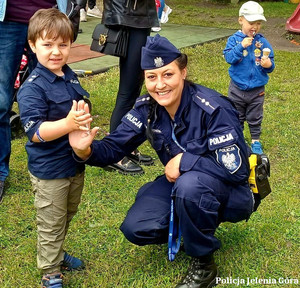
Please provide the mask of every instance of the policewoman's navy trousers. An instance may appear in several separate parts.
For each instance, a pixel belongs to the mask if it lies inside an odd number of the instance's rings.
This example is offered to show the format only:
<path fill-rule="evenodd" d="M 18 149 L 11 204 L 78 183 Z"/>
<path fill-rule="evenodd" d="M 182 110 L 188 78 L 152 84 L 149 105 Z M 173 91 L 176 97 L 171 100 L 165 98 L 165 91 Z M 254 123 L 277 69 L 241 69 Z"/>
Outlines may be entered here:
<path fill-rule="evenodd" d="M 249 218 L 253 209 L 253 196 L 248 184 L 235 186 L 227 184 L 209 175 L 199 172 L 192 171 L 185 173 L 178 178 L 175 184 L 168 182 L 165 176 L 160 176 L 154 181 L 148 183 L 141 187 L 136 196 L 135 202 L 129 210 L 127 215 L 120 228 L 128 240 L 133 243 L 138 245 L 157 244 L 167 243 L 168 239 L 168 235 L 170 212 L 171 194 L 175 195 L 175 207 L 182 233 L 185 251 L 188 255 L 195 257 L 204 256 L 212 253 L 220 247 L 220 242 L 214 235 L 216 229 L 220 223 L 225 221 L 236 222 Z"/>

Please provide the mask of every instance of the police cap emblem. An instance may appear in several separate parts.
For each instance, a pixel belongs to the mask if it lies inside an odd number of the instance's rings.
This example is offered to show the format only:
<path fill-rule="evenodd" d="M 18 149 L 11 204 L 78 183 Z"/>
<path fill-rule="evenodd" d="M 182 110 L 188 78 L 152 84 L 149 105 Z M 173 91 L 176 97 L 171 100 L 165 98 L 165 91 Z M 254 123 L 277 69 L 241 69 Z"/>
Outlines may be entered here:
<path fill-rule="evenodd" d="M 160 57 L 156 57 L 154 60 L 154 64 L 156 68 L 160 68 L 160 67 L 164 66 L 164 62 L 162 58 Z"/>

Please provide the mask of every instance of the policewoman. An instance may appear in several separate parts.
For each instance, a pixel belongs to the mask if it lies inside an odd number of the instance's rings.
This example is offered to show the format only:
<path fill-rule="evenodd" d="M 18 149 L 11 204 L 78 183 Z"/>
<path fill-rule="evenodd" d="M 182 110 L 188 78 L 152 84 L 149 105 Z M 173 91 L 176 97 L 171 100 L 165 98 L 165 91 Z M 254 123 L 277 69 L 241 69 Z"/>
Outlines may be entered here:
<path fill-rule="evenodd" d="M 90 134 L 84 136 L 81 131 L 69 134 L 70 143 L 79 161 L 83 161 L 88 164 L 102 167 L 117 161 L 148 139 L 165 167 L 165 174 L 141 187 L 132 206 L 120 228 L 128 240 L 136 245 L 160 244 L 168 242 L 171 207 L 171 199 L 173 199 L 175 213 L 174 217 L 178 220 L 185 253 L 193 258 L 187 274 L 175 288 L 214 287 L 218 271 L 212 255 L 221 245 L 214 234 L 219 224 L 224 221 L 237 222 L 249 218 L 253 209 L 253 198 L 248 182 L 249 173 L 248 148 L 245 143 L 236 110 L 228 99 L 215 91 L 185 80 L 187 73 L 187 56 L 181 52 L 165 38 L 157 35 L 153 37 L 148 37 L 146 45 L 142 50 L 141 66 L 144 71 L 147 94 L 138 98 L 134 108 L 124 116 L 116 131 L 101 140 L 92 140 L 98 128 L 93 128 Z"/>

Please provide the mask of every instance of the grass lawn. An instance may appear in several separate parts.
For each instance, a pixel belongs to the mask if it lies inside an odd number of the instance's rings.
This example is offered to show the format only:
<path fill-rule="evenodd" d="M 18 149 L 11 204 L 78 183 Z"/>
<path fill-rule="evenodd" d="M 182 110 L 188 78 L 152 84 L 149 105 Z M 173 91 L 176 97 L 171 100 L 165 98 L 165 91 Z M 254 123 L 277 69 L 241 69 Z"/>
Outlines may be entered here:
<path fill-rule="evenodd" d="M 249 285 L 240 283 L 239 287 L 265 287 L 256 282 L 260 279 L 278 282 L 270 287 L 300 287 L 290 282 L 296 278 L 300 283 L 300 208 L 299 190 L 300 184 L 300 152 L 299 145 L 300 133 L 299 82 L 300 53 L 275 51 L 275 59 L 276 67 L 266 88 L 266 94 L 262 141 L 265 153 L 270 156 L 272 193 L 263 201 L 257 212 L 253 214 L 249 221 L 235 224 L 227 223 L 221 224 L 216 233 L 222 244 L 221 249 L 214 254 L 222 278 L 246 280 L 249 276 L 254 282 Z M 85 260 L 87 266 L 85 271 L 65 275 L 65 287 L 73 288 L 84 287 L 165 288 L 174 287 L 185 272 L 191 259 L 180 251 L 174 262 L 167 261 L 167 245 L 138 247 L 128 242 L 119 230 L 120 225 L 133 201 L 139 187 L 163 173 L 163 168 L 149 144 L 145 143 L 140 149 L 144 153 L 152 155 L 156 160 L 154 166 L 144 168 L 145 174 L 141 176 L 125 176 L 94 167 L 86 167 L 86 182 L 79 211 L 72 222 L 64 247 L 68 252 Z M 0 208 L 0 287 L 39 287 L 40 274 L 36 267 L 36 237 L 35 212 L 29 177 L 27 171 L 27 158 L 24 146 L 28 139 L 24 137 L 12 141 L 11 170 L 9 180 L 10 184 Z M 188 79 L 214 89 L 226 95 L 229 83 L 228 66 L 222 56 L 222 52 L 227 40 L 223 40 L 191 48 L 187 48 L 183 50 L 189 57 Z M 93 106 L 94 125 L 100 125 L 99 140 L 109 128 L 109 120 L 114 105 L 117 89 L 118 69 L 114 68 L 107 72 L 91 77 L 81 78 L 81 83 L 90 93 Z M 207 19 L 216 19 L 219 14 L 234 16 L 239 6 L 221 4 L 217 6 L 208 5 L 207 8 L 197 4 L 202 1 L 191 0 L 187 1 L 169 0 L 168 4 L 173 8 L 172 23 L 198 24 L 197 19 L 198 12 L 208 14 Z M 297 6 L 280 2 L 262 2 L 270 17 L 279 17 L 288 18 Z M 223 26 L 213 20 L 202 25 Z M 218 287 L 235 287 L 235 284 L 222 284 Z M 249 142 L 249 131 L 245 128 L 245 137 Z M 234 23 L 227 28 L 237 28 Z"/>

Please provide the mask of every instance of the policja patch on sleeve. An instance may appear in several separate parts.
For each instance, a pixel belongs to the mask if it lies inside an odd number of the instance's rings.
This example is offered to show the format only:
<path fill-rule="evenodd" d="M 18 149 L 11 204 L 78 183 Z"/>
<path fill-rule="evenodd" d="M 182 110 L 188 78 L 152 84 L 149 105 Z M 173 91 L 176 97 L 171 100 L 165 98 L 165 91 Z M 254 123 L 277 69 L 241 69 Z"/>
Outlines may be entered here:
<path fill-rule="evenodd" d="M 235 144 L 233 144 L 233 145 L 221 148 L 216 150 L 216 155 L 218 163 L 219 163 L 225 167 L 231 174 L 235 173 L 240 167 L 242 163 L 242 161 L 240 153 L 240 148 Z"/>
<path fill-rule="evenodd" d="M 122 118 L 122 122 L 125 123 L 138 133 L 142 130 L 140 129 L 145 129 L 145 128 L 142 121 L 141 122 L 140 116 L 137 112 L 132 109 Z"/>

